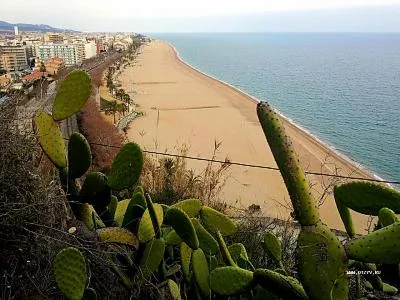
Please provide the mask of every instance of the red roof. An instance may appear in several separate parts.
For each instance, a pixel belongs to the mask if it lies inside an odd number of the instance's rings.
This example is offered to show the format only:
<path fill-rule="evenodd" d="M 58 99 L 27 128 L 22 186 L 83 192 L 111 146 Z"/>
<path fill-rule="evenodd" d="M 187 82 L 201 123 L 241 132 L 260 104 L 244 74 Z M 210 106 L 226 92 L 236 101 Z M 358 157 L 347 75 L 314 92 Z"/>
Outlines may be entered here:
<path fill-rule="evenodd" d="M 39 79 L 43 77 L 41 76 L 47 76 L 47 73 L 45 72 L 36 72 L 38 71 L 34 72 L 23 77 L 22 78 L 21 80 L 24 81 L 34 81 Z"/>

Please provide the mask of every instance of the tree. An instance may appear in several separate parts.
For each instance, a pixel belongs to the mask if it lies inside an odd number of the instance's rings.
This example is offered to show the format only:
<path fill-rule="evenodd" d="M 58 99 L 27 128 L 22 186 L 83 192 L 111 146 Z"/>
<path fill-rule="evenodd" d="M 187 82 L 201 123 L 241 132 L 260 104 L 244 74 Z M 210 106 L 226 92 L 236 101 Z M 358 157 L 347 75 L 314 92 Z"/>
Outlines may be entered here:
<path fill-rule="evenodd" d="M 106 115 L 113 115 L 113 120 L 115 125 L 116 121 L 115 116 L 119 109 L 118 105 L 116 101 L 105 101 L 104 106 L 104 111 Z"/>
<path fill-rule="evenodd" d="M 121 104 L 117 104 L 117 110 L 120 114 L 121 112 L 124 117 L 125 115 L 126 110 L 127 112 L 127 105 L 124 103 L 119 103 Z"/>
<path fill-rule="evenodd" d="M 126 95 L 125 93 L 123 99 L 127 105 L 127 110 L 130 111 L 129 105 L 131 104 L 132 100 L 129 94 L 126 93 Z"/>

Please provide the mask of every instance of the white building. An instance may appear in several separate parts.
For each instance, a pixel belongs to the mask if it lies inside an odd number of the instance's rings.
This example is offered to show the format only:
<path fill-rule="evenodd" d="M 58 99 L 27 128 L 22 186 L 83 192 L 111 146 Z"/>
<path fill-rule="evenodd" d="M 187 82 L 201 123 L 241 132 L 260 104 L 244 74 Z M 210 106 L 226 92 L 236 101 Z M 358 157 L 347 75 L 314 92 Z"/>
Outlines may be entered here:
<path fill-rule="evenodd" d="M 36 57 L 38 57 L 41 62 L 45 62 L 47 59 L 56 57 L 63 58 L 66 66 L 69 66 L 82 63 L 79 56 L 78 49 L 77 45 L 69 44 L 45 44 L 43 45 L 35 45 L 35 53 Z"/>
<path fill-rule="evenodd" d="M 18 26 L 14 26 L 14 32 L 15 36 L 18 36 L 19 34 Z"/>
<path fill-rule="evenodd" d="M 93 57 L 96 56 L 97 52 L 97 47 L 95 43 L 86 43 L 85 46 L 84 50 L 85 54 L 85 59 L 88 59 Z"/>

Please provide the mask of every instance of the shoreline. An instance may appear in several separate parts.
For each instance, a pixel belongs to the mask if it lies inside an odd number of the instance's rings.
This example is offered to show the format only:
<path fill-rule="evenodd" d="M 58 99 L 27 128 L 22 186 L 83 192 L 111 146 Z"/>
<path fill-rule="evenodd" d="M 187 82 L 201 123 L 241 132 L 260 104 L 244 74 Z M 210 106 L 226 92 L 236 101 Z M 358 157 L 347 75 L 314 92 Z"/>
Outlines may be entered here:
<path fill-rule="evenodd" d="M 177 50 L 170 44 L 160 40 L 156 40 L 143 47 L 142 53 L 138 58 L 138 63 L 125 69 L 118 78 L 124 87 L 132 86 L 136 92 L 135 101 L 146 116 L 135 119 L 127 133 L 128 140 L 137 142 L 145 149 L 165 149 L 174 154 L 180 145 L 189 145 L 190 149 L 188 155 L 196 157 L 210 157 L 215 141 L 222 142 L 222 146 L 219 150 L 216 159 L 223 160 L 227 158 L 234 162 L 256 165 L 276 167 L 276 163 L 259 123 L 256 111 L 256 105 L 260 100 L 234 86 L 201 71 L 182 60 Z M 307 175 L 312 183 L 312 191 L 316 201 L 322 205 L 320 210 L 321 218 L 329 227 L 344 230 L 332 194 L 325 198 L 324 194 L 333 184 L 348 182 L 348 179 L 339 179 L 321 175 L 320 173 L 356 177 L 363 179 L 376 179 L 373 174 L 320 139 L 275 109 L 284 123 L 286 133 L 290 136 L 304 170 L 316 173 Z M 288 193 L 280 173 L 267 171 L 263 169 L 231 165 L 226 186 L 219 199 L 231 206 L 246 208 L 252 204 L 261 206 L 262 215 L 286 220 L 290 214 Z M 352 213 L 357 232 L 363 233 L 366 227 L 368 217 L 357 213 Z M 201 172 L 203 164 L 188 160 L 188 168 Z"/>
<path fill-rule="evenodd" d="M 350 164 L 358 171 L 363 173 L 366 178 L 371 178 L 379 180 L 385 180 L 374 172 L 355 160 L 349 157 L 345 154 L 341 152 L 332 145 L 322 139 L 291 119 L 286 116 L 279 111 L 276 107 L 272 106 L 274 110 L 281 118 L 286 126 L 290 126 L 300 131 L 314 143 L 319 144 L 319 146 L 325 150 L 343 161 L 343 163 Z M 179 52 L 174 45 L 166 41 L 155 39 L 155 40 L 163 42 L 169 45 L 173 50 L 175 54 L 177 59 L 183 64 L 195 71 L 230 88 L 246 97 L 250 101 L 254 102 L 256 104 L 262 101 L 250 94 L 231 84 L 202 71 L 184 60 L 181 56 Z"/>

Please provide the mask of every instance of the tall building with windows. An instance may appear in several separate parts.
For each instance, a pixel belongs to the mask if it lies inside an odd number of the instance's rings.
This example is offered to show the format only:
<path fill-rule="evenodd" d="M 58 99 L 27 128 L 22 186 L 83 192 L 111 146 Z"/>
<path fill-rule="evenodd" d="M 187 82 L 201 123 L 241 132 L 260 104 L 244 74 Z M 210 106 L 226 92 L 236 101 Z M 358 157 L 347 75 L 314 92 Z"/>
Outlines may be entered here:
<path fill-rule="evenodd" d="M 84 51 L 85 49 L 85 59 L 88 59 L 93 57 L 96 56 L 97 52 L 97 46 L 94 42 L 92 43 L 86 43 L 85 46 Z"/>
<path fill-rule="evenodd" d="M 21 45 L 5 45 L 0 47 L 0 68 L 6 70 L 7 72 L 11 72 L 20 71 L 28 68 L 28 63 L 27 50 L 25 46 Z"/>
<path fill-rule="evenodd" d="M 78 50 L 77 46 L 73 44 L 46 44 L 42 45 L 35 45 L 35 54 L 40 61 L 44 63 L 47 59 L 52 58 L 58 57 L 64 60 L 66 66 L 70 66 L 81 63 L 81 61 Z"/>

